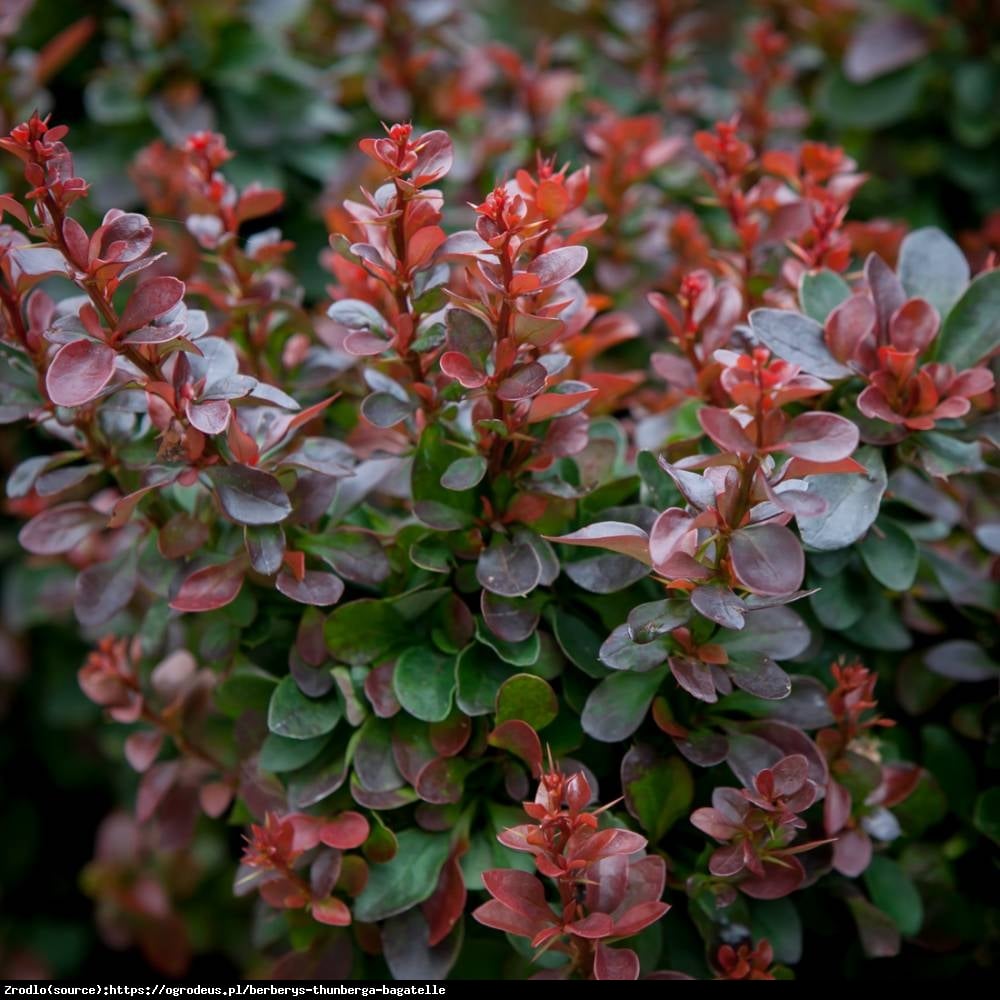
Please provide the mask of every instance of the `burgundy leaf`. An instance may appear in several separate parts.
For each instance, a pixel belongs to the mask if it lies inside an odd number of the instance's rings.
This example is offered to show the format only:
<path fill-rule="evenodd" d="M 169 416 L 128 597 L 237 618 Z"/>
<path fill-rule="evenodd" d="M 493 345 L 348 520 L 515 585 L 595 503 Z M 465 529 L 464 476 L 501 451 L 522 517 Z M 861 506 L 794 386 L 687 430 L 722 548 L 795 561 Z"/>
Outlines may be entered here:
<path fill-rule="evenodd" d="M 721 450 L 742 455 L 752 455 L 756 448 L 746 434 L 742 426 L 727 410 L 714 407 L 702 407 L 697 414 L 699 422 L 703 430 Z"/>
<path fill-rule="evenodd" d="M 715 584 L 697 587 L 691 594 L 691 605 L 705 617 L 726 628 L 738 630 L 744 628 L 747 605 L 728 588 Z"/>
<path fill-rule="evenodd" d="M 185 400 L 185 411 L 189 420 L 194 427 L 206 434 L 212 436 L 223 433 L 227 428 L 231 414 L 231 408 L 229 402 L 225 400 L 214 400 L 202 403 L 194 403 L 189 400 Z"/>
<path fill-rule="evenodd" d="M 209 471 L 221 509 L 233 520 L 243 525 L 261 525 L 277 523 L 284 520 L 291 511 L 291 503 L 278 481 L 273 475 L 249 466 L 235 464 L 215 467 Z"/>
<path fill-rule="evenodd" d="M 84 339 L 65 344 L 55 355 L 46 374 L 46 388 L 51 401 L 59 406 L 74 407 L 81 406 L 94 400 L 109 382 L 114 372 L 116 356 L 115 351 L 107 345 Z"/>
<path fill-rule="evenodd" d="M 539 584 L 542 568 L 535 550 L 527 544 L 502 541 L 493 544 L 479 555 L 476 567 L 476 579 L 485 590 L 502 597 L 516 597 L 526 595 Z"/>
<path fill-rule="evenodd" d="M 244 573 L 242 560 L 236 559 L 225 563 L 208 566 L 193 573 L 185 579 L 170 605 L 175 610 L 185 612 L 200 612 L 214 610 L 230 603 L 237 597 L 242 586 Z"/>
<path fill-rule="evenodd" d="M 635 980 L 639 979 L 640 965 L 637 954 L 630 949 L 622 948 L 612 948 L 603 944 L 598 944 L 595 955 L 594 964 L 594 979 L 599 980 Z"/>
<path fill-rule="evenodd" d="M 799 589 L 804 576 L 805 562 L 802 546 L 794 534 L 786 527 L 773 523 L 768 523 L 740 529 L 730 536 L 730 554 L 733 572 L 739 583 L 753 593 L 778 596 L 792 593 Z"/>
<path fill-rule="evenodd" d="M 533 775 L 537 777 L 541 771 L 542 751 L 540 740 L 534 729 L 527 723 L 518 719 L 511 719 L 500 724 L 489 734 L 488 741 L 491 746 L 506 750 L 518 757 L 530 766 Z"/>
<path fill-rule="evenodd" d="M 708 666 L 704 665 L 698 661 L 684 656 L 672 656 L 669 660 L 670 671 L 679 685 L 695 698 L 708 703 L 715 703 L 717 699 L 716 688 L 712 673 Z"/>
<path fill-rule="evenodd" d="M 849 457 L 857 447 L 859 439 L 858 428 L 847 418 L 832 413 L 808 412 L 795 417 L 786 430 L 780 443 L 769 449 L 783 451 L 796 457 L 818 462 L 835 462 Z"/>
<path fill-rule="evenodd" d="M 319 841 L 328 846 L 342 850 L 349 850 L 359 847 L 367 840 L 370 833 L 370 826 L 365 817 L 355 811 L 347 811 L 342 813 L 335 818 L 323 824 L 319 830 Z"/>
<path fill-rule="evenodd" d="M 766 900 L 781 898 L 795 891 L 804 880 L 805 874 L 800 862 L 795 857 L 783 857 L 780 863 L 768 860 L 763 861 L 765 874 L 761 877 L 752 876 L 740 883 L 740 890 L 752 898 Z"/>
<path fill-rule="evenodd" d="M 643 529 L 635 525 L 623 522 L 608 521 L 593 524 L 564 536 L 544 536 L 550 541 L 568 544 L 606 549 L 641 561 L 650 565 L 649 546 L 649 537 Z"/>
<path fill-rule="evenodd" d="M 586 248 L 578 245 L 573 245 L 556 249 L 542 254 L 534 259 L 527 270 L 538 279 L 540 288 L 548 288 L 563 282 L 580 271 L 586 263 L 588 254 Z"/>
<path fill-rule="evenodd" d="M 455 351 L 449 351 L 441 356 L 440 365 L 442 372 L 446 375 L 459 381 L 463 387 L 471 389 L 479 388 L 486 383 L 487 377 L 485 373 L 477 369 L 466 356 Z"/>
<path fill-rule="evenodd" d="M 275 582 L 276 590 L 299 603 L 324 607 L 336 604 L 340 599 L 345 589 L 342 579 L 331 573 L 307 570 L 304 574 L 303 579 L 299 580 L 287 571 L 281 571 Z"/>
<path fill-rule="evenodd" d="M 134 291 L 120 317 L 119 330 L 125 332 L 139 329 L 170 310 L 182 300 L 185 290 L 185 283 L 174 277 L 165 275 L 151 279 L 143 283 Z"/>
<path fill-rule="evenodd" d="M 90 535 L 100 530 L 104 525 L 105 518 L 85 502 L 72 502 L 44 510 L 21 528 L 18 539 L 23 548 L 34 555 L 55 555 L 69 552 Z"/>
<path fill-rule="evenodd" d="M 533 362 L 517 369 L 508 377 L 501 382 L 497 390 L 496 394 L 499 399 L 510 402 L 528 398 L 537 395 L 544 388 L 547 376 L 547 372 L 543 365 Z"/>

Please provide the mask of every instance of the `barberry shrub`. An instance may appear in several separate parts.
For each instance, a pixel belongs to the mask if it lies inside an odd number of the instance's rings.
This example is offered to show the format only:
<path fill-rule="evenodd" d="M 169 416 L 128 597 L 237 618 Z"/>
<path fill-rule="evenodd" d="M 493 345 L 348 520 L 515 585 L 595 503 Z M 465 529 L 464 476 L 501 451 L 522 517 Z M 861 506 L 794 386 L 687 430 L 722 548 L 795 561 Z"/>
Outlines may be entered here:
<path fill-rule="evenodd" d="M 682 273 L 644 277 L 627 218 L 641 212 L 643 184 L 686 144 L 664 136 L 655 116 L 623 120 L 607 109 L 585 136 L 594 163 L 566 166 L 542 152 L 470 206 L 447 187 L 456 158 L 450 135 L 399 123 L 361 141 L 367 187 L 330 212 L 329 301 L 312 308 L 291 272 L 290 244 L 274 229 L 245 230 L 281 208 L 280 191 L 228 180 L 226 141 L 205 131 L 143 153 L 143 179 L 184 231 L 115 208 L 89 233 L 73 209 L 88 193 L 59 127 L 35 115 L 0 142 L 24 166 L 25 194 L 1 196 L 2 419 L 32 424 L 44 446 L 12 470 L 6 487 L 33 565 L 66 564 L 75 574 L 73 610 L 94 649 L 78 673 L 83 693 L 106 711 L 136 782 L 133 817 L 111 816 L 85 879 L 110 942 L 139 945 L 161 970 L 182 973 L 191 942 L 175 905 L 173 869 L 201 825 L 228 822 L 248 829 L 233 893 L 252 899 L 254 967 L 288 977 L 472 975 L 484 947 L 510 978 L 786 978 L 802 953 L 801 900 L 849 911 L 866 955 L 892 955 L 922 932 L 921 896 L 898 848 L 918 835 L 933 781 L 877 708 L 879 671 L 903 688 L 995 681 L 999 671 L 981 642 L 997 596 L 990 575 L 997 537 L 984 477 L 996 437 L 993 359 L 1000 347 L 1000 271 L 971 275 L 961 250 L 936 228 L 908 233 L 895 263 L 860 254 L 844 222 L 862 177 L 842 151 L 814 143 L 768 151 L 760 94 L 736 119 L 694 136 L 708 198 L 725 221 L 711 239 L 688 220 Z M 996 798 L 986 792 L 971 806 L 974 828 L 996 837 Z"/>

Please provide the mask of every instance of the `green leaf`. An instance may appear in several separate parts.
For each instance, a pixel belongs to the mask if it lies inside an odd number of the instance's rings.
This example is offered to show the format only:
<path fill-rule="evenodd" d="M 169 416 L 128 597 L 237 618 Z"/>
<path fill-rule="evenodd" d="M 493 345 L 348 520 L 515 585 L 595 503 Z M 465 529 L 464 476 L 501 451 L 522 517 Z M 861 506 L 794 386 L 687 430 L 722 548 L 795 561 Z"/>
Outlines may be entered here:
<path fill-rule="evenodd" d="M 497 696 L 502 685 L 511 673 L 511 666 L 503 661 L 488 647 L 479 643 L 472 643 L 459 654 L 456 667 L 457 688 L 456 695 L 456 704 L 461 711 L 470 716 L 486 715 L 494 711 Z"/>
<path fill-rule="evenodd" d="M 450 712 L 455 683 L 455 658 L 444 654 L 430 647 L 416 646 L 408 649 L 398 658 L 393 676 L 393 683 L 396 696 L 402 706 L 408 713 L 425 722 L 439 722 L 445 720 Z"/>
<path fill-rule="evenodd" d="M 807 272 L 803 274 L 799 289 L 799 298 L 803 313 L 822 325 L 833 310 L 851 295 L 850 287 L 840 275 L 828 269 L 824 269 L 813 273 Z"/>
<path fill-rule="evenodd" d="M 590 677 L 601 679 L 609 675 L 610 670 L 599 661 L 599 651 L 605 638 L 584 619 L 559 607 L 555 613 L 553 620 L 553 629 L 556 640 L 566 656 L 573 664 Z"/>
<path fill-rule="evenodd" d="M 810 586 L 819 586 L 818 590 L 809 596 L 809 603 L 818 620 L 825 628 L 837 631 L 844 631 L 852 627 L 865 614 L 865 588 L 858 586 L 858 577 L 845 571 L 839 575 L 810 580 Z"/>
<path fill-rule="evenodd" d="M 895 591 L 906 591 L 913 585 L 919 562 L 919 551 L 916 543 L 901 524 L 886 517 L 880 517 L 859 545 L 861 556 L 868 570 L 878 582 Z"/>
<path fill-rule="evenodd" d="M 371 867 L 367 884 L 353 904 L 353 916 L 358 921 L 367 923 L 380 921 L 403 912 L 423 902 L 433 894 L 442 868 L 451 849 L 448 834 L 429 833 L 416 829 L 407 829 L 397 833 L 398 851 L 393 859 L 384 864 L 378 864 Z"/>
<path fill-rule="evenodd" d="M 808 477 L 809 491 L 823 498 L 827 503 L 827 511 L 816 517 L 798 517 L 798 523 L 801 536 L 807 546 L 823 551 L 840 549 L 860 539 L 875 520 L 887 482 L 886 472 L 880 451 L 872 447 L 863 447 L 852 456 L 867 469 L 866 473 L 821 475 Z"/>
<path fill-rule="evenodd" d="M 276 774 L 295 770 L 306 765 L 316 758 L 327 744 L 329 734 L 310 739 L 294 739 L 271 732 L 265 739 L 259 754 L 259 764 L 262 769 Z"/>
<path fill-rule="evenodd" d="M 657 844 L 676 821 L 688 813 L 693 797 L 693 780 L 689 769 L 679 757 L 662 758 L 652 747 L 640 744 L 631 748 L 621 761 L 621 780 L 627 809 L 647 833 L 652 847 Z"/>
<path fill-rule="evenodd" d="M 974 806 L 977 789 L 976 767 L 969 755 L 949 729 L 939 725 L 926 725 L 921 731 L 923 746 L 923 763 L 934 776 L 947 796 L 949 803 L 956 813 L 966 818 L 971 817 Z"/>
<path fill-rule="evenodd" d="M 639 451 L 636 460 L 636 466 L 641 478 L 645 490 L 649 492 L 652 505 L 659 510 L 678 505 L 682 499 L 679 491 L 672 479 L 662 468 L 653 452 L 649 451 Z"/>
<path fill-rule="evenodd" d="M 474 488 L 456 490 L 442 485 L 442 479 L 455 461 L 468 457 L 464 451 L 447 441 L 444 430 L 437 424 L 429 424 L 422 433 L 414 457 L 411 475 L 411 492 L 416 515 L 423 523 L 441 530 L 459 529 L 470 525 L 479 506 L 478 494 Z"/>
<path fill-rule="evenodd" d="M 800 961 L 802 955 L 803 933 L 802 923 L 795 905 L 787 897 L 773 900 L 751 900 L 751 924 L 755 941 L 766 937 L 774 950 L 775 960 L 782 963 L 794 964 Z"/>
<path fill-rule="evenodd" d="M 913 436 L 919 448 L 918 452 L 921 464 L 930 475 L 939 478 L 947 478 L 962 473 L 982 471 L 985 467 L 979 440 L 963 441 L 952 435 L 936 431 L 925 431 Z"/>
<path fill-rule="evenodd" d="M 993 787 L 981 793 L 976 799 L 973 817 L 973 821 L 975 828 L 998 844 L 1000 844 L 1000 787 Z"/>
<path fill-rule="evenodd" d="M 848 81 L 840 70 L 831 71 L 820 83 L 816 100 L 819 114 L 829 123 L 835 126 L 862 129 L 874 129 L 895 123 L 909 115 L 918 101 L 925 77 L 923 67 L 918 64 L 878 78 L 865 84 L 854 84 Z"/>
<path fill-rule="evenodd" d="M 499 638 L 477 620 L 476 634 L 478 640 L 493 649 L 502 660 L 516 667 L 529 667 L 536 663 L 539 657 L 541 650 L 540 638 L 537 632 L 532 633 L 527 639 L 516 642 L 510 642 Z"/>
<path fill-rule="evenodd" d="M 936 360 L 950 364 L 961 370 L 971 367 L 990 355 L 1000 347 L 1000 270 L 992 270 L 979 275 L 969 286 L 948 314 L 937 340 Z"/>
<path fill-rule="evenodd" d="M 899 277 L 908 296 L 923 298 L 935 308 L 943 320 L 968 286 L 970 278 L 969 264 L 962 250 L 941 230 L 933 227 L 926 227 L 909 232 L 901 243 L 898 268 Z"/>
<path fill-rule="evenodd" d="M 270 732 L 295 740 L 309 740 L 332 732 L 341 718 L 343 711 L 339 695 L 335 692 L 320 699 L 309 698 L 300 691 L 294 679 L 286 675 L 274 690 L 269 704 L 267 721 Z"/>
<path fill-rule="evenodd" d="M 665 665 L 644 673 L 618 672 L 605 678 L 588 696 L 581 718 L 583 729 L 589 735 L 602 742 L 617 742 L 630 736 L 642 724 L 653 698 L 669 669 Z"/>
<path fill-rule="evenodd" d="M 215 689 L 213 696 L 216 705 L 220 711 L 231 717 L 235 717 L 249 710 L 264 711 L 278 682 L 273 675 L 251 664 L 237 666 Z"/>
<path fill-rule="evenodd" d="M 327 646 L 334 658 L 354 666 L 365 665 L 379 659 L 407 634 L 405 622 L 388 603 L 372 599 L 363 599 L 339 606 L 326 621 L 324 632 Z"/>
<path fill-rule="evenodd" d="M 487 469 L 486 459 L 481 456 L 470 456 L 457 459 L 451 462 L 441 477 L 440 484 L 449 491 L 461 491 L 470 489 L 478 484 L 483 478 Z"/>
<path fill-rule="evenodd" d="M 558 712 L 558 701 L 554 692 L 546 681 L 533 674 L 516 674 L 503 683 L 497 695 L 496 704 L 496 724 L 513 719 L 519 719 L 526 722 L 538 732 L 555 719 Z"/>
<path fill-rule="evenodd" d="M 883 855 L 874 855 L 864 874 L 864 881 L 873 902 L 878 909 L 890 916 L 903 935 L 912 936 L 918 933 L 923 923 L 923 905 L 920 895 L 911 879 L 895 861 Z"/>

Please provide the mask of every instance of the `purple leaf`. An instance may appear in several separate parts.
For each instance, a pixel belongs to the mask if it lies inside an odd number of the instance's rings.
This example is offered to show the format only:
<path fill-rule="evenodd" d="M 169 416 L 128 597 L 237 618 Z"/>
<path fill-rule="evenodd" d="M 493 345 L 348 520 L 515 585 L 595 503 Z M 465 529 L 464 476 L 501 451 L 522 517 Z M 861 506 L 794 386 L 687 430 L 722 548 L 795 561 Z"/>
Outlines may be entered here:
<path fill-rule="evenodd" d="M 229 402 L 225 400 L 216 400 L 200 403 L 194 403 L 189 400 L 185 400 L 185 412 L 192 425 L 197 429 L 210 436 L 220 434 L 226 430 L 231 414 L 231 408 Z"/>
<path fill-rule="evenodd" d="M 280 523 L 291 513 L 291 502 L 275 477 L 261 470 L 242 465 L 212 467 L 208 474 L 213 483 L 217 498 L 222 509 L 232 520 L 245 525 L 258 525 Z"/>
<path fill-rule="evenodd" d="M 244 573 L 242 559 L 235 559 L 228 562 L 209 566 L 196 571 L 185 579 L 169 606 L 175 610 L 185 612 L 200 612 L 213 610 L 227 605 L 237 598 L 242 586 Z"/>
<path fill-rule="evenodd" d="M 168 312 L 182 300 L 185 290 L 185 283 L 174 277 L 165 275 L 147 280 L 135 290 L 128 301 L 120 317 L 119 330 L 128 332 L 144 327 L 158 317 Z"/>
<path fill-rule="evenodd" d="M 476 567 L 476 578 L 483 588 L 502 597 L 514 597 L 526 595 L 538 585 L 541 573 L 541 565 L 533 548 L 523 543 L 504 542 L 494 544 L 480 554 Z"/>
<path fill-rule="evenodd" d="M 69 552 L 90 535 L 98 531 L 104 526 L 105 518 L 85 502 L 73 502 L 44 510 L 21 528 L 18 538 L 21 546 L 34 555 L 54 555 Z"/>
<path fill-rule="evenodd" d="M 278 576 L 275 583 L 277 590 L 291 599 L 303 604 L 319 606 L 329 606 L 337 603 L 343 594 L 345 588 L 340 578 L 331 573 L 307 570 L 301 582 L 287 571 L 282 571 Z"/>
<path fill-rule="evenodd" d="M 563 282 L 580 271 L 586 263 L 588 254 L 585 247 L 574 245 L 559 248 L 542 254 L 534 259 L 529 266 L 528 271 L 539 279 L 539 288 L 548 288 Z"/>
<path fill-rule="evenodd" d="M 649 546 L 649 537 L 643 529 L 635 525 L 623 522 L 607 521 L 590 525 L 564 536 L 544 536 L 550 541 L 568 544 L 606 549 L 641 561 L 650 565 Z"/>
<path fill-rule="evenodd" d="M 859 429 L 847 418 L 832 413 L 808 412 L 796 417 L 787 428 L 780 443 L 773 448 L 794 456 L 813 461 L 828 463 L 839 461 L 850 456 L 857 447 L 859 439 Z"/>
<path fill-rule="evenodd" d="M 845 77 L 854 84 L 864 84 L 915 62 L 928 52 L 929 45 L 927 33 L 920 23 L 913 18 L 901 13 L 894 12 L 880 16 L 863 24 L 852 36 L 845 51 L 842 64 Z"/>
<path fill-rule="evenodd" d="M 727 410 L 714 407 L 704 407 L 696 413 L 701 427 L 717 447 L 726 452 L 733 452 L 740 455 L 752 455 L 756 448 L 747 436 L 741 424 Z"/>
<path fill-rule="evenodd" d="M 97 397 L 111 379 L 115 369 L 116 353 L 110 346 L 89 340 L 81 339 L 64 345 L 55 355 L 46 374 L 46 388 L 51 401 L 60 406 L 73 407 L 85 405 Z"/>
<path fill-rule="evenodd" d="M 499 399 L 510 402 L 528 398 L 536 395 L 544 389 L 548 371 L 541 365 L 536 362 L 532 362 L 517 369 L 508 377 L 501 382 L 497 390 L 496 394 Z"/>
<path fill-rule="evenodd" d="M 758 339 L 776 355 L 786 361 L 799 366 L 804 372 L 823 379 L 839 379 L 852 376 L 852 370 L 838 361 L 830 352 L 825 342 L 823 327 L 813 319 L 798 313 L 787 310 L 767 309 L 756 309 L 749 314 L 750 325 Z"/>
<path fill-rule="evenodd" d="M 772 523 L 741 528 L 730 536 L 730 553 L 733 572 L 740 584 L 754 593 L 773 596 L 790 594 L 799 589 L 804 575 L 805 561 L 802 547 L 795 535 L 786 527 Z"/>
<path fill-rule="evenodd" d="M 697 587 L 691 594 L 691 603 L 696 610 L 706 618 L 726 628 L 739 630 L 744 627 L 747 607 L 743 600 L 728 588 L 715 584 Z"/>
<path fill-rule="evenodd" d="M 485 384 L 487 380 L 486 374 L 475 367 L 468 357 L 455 351 L 449 351 L 442 355 L 439 362 L 442 372 L 446 375 L 458 381 L 463 387 L 471 389 L 479 388 Z"/>

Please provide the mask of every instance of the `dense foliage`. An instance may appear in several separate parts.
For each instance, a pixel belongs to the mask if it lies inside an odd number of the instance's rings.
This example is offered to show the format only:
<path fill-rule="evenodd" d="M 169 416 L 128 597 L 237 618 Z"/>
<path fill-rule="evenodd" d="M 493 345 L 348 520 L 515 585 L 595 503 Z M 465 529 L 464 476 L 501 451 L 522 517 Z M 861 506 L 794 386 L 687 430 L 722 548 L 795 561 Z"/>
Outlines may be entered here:
<path fill-rule="evenodd" d="M 882 975 L 881 957 L 934 977 L 988 973 L 1000 917 L 996 902 L 998 513 L 995 360 L 1000 353 L 1000 270 L 996 267 L 994 66 L 973 5 L 761 3 L 731 41 L 708 5 L 656 1 L 539 4 L 509 25 L 499 4 L 339 2 L 102 5 L 76 22 L 58 5 L 15 3 L 0 8 L 4 168 L 10 193 L 0 195 L 0 413 L 11 537 L 0 642 L 12 704 L 42 702 L 28 728 L 56 782 L 89 788 L 77 769 L 114 768 L 97 796 L 112 808 L 94 832 L 54 805 L 59 840 L 97 839 L 80 879 L 106 947 L 137 950 L 156 974 L 183 975 L 212 954 L 243 974 L 294 977 L 788 978 L 795 974 Z M 0 967 L 6 976 L 79 972 L 86 931 L 20 916 L 4 899 Z M 35 914 L 48 864 L 48 840 L 22 876 Z M 6 803 L 5 828 L 30 840 L 31 806 Z M 69 131 L 62 112 L 81 76 L 86 117 Z M 52 762 L 61 731 L 75 732 L 84 761 Z M 16 710 L 5 721 L 0 758 L 18 738 Z"/>

